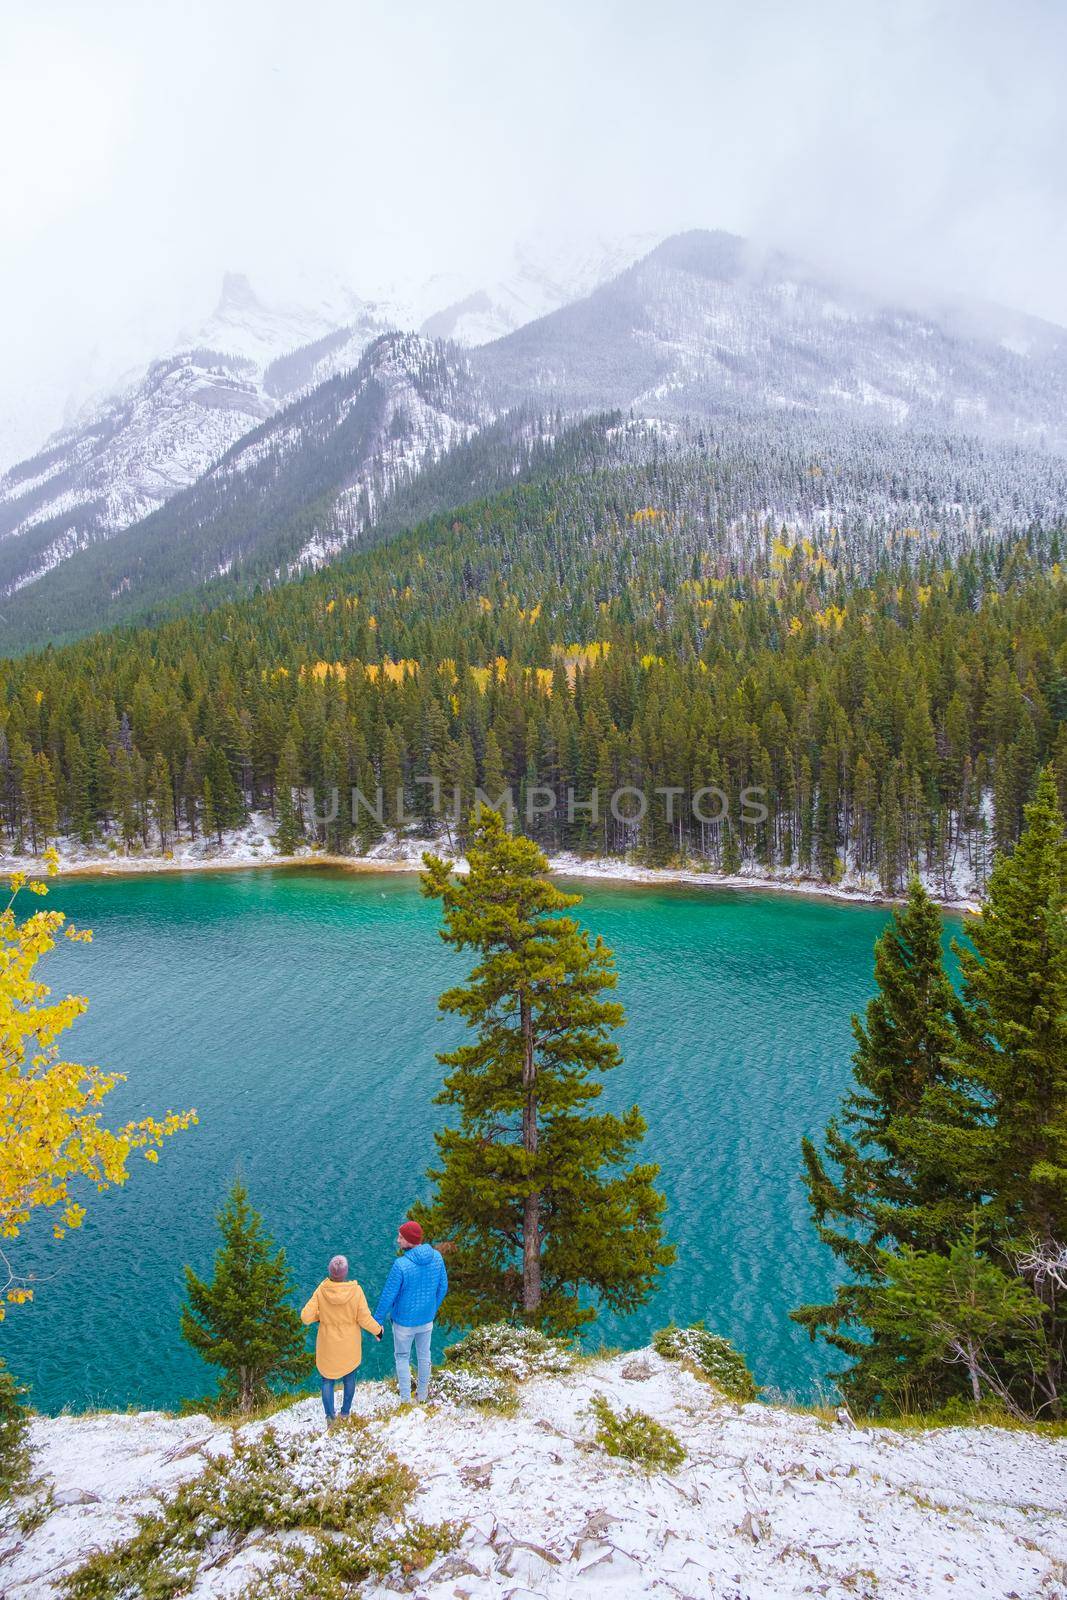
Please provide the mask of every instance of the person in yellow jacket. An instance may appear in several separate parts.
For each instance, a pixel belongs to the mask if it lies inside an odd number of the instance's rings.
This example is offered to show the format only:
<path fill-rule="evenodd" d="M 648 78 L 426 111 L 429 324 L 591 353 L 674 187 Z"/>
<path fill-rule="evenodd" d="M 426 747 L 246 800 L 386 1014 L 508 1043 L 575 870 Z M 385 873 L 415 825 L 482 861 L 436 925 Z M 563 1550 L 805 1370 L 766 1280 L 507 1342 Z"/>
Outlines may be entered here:
<path fill-rule="evenodd" d="M 343 1383 L 341 1418 L 349 1416 L 355 1388 L 356 1373 L 361 1361 L 361 1328 L 381 1339 L 383 1329 L 371 1314 L 364 1291 L 357 1281 L 347 1281 L 348 1263 L 346 1256 L 336 1255 L 329 1261 L 327 1278 L 321 1282 L 301 1312 L 301 1320 L 306 1324 L 318 1323 L 316 1343 L 316 1363 L 322 1382 L 322 1399 L 328 1427 L 335 1419 L 335 1384 L 340 1379 Z"/>

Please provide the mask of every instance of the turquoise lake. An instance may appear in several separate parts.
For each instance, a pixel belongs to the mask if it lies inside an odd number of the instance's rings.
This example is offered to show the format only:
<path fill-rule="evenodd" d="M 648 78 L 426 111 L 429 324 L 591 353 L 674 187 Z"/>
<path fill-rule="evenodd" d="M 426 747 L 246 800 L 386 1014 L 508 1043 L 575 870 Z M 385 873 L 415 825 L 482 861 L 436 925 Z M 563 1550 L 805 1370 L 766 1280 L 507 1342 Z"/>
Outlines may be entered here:
<path fill-rule="evenodd" d="M 172 1107 L 196 1106 L 201 1125 L 169 1142 L 155 1169 L 136 1157 L 127 1188 L 91 1198 L 84 1229 L 56 1245 L 43 1228 L 19 1246 L 19 1260 L 42 1274 L 36 1301 L 0 1324 L 0 1351 L 42 1410 L 168 1406 L 210 1392 L 214 1379 L 178 1335 L 184 1263 L 209 1270 L 216 1245 L 214 1215 L 232 1177 L 241 1173 L 278 1244 L 285 1245 L 300 1304 L 341 1249 L 373 1301 L 392 1258 L 395 1229 L 412 1197 L 423 1193 L 441 1111 L 431 1103 L 442 1074 L 434 1056 L 460 1032 L 436 1012 L 436 996 L 467 969 L 437 938 L 439 907 L 422 899 L 411 876 L 254 870 L 240 872 L 58 881 L 48 902 L 95 932 L 91 946 L 62 944 L 47 973 L 55 989 L 89 994 L 91 1009 L 64 1041 L 64 1053 L 130 1075 L 107 1103 L 110 1123 Z M 799 1137 L 820 1130 L 850 1079 L 850 1012 L 862 1008 L 872 989 L 872 943 L 887 919 L 885 910 L 793 896 L 582 883 L 579 917 L 614 948 L 628 1023 L 619 1035 L 625 1062 L 605 1083 L 604 1105 L 640 1104 L 648 1123 L 647 1156 L 659 1162 L 678 1259 L 649 1303 L 626 1320 L 605 1315 L 593 1326 L 591 1341 L 637 1346 L 662 1324 L 703 1319 L 743 1349 L 760 1383 L 809 1399 L 835 1356 L 788 1321 L 788 1310 L 831 1289 L 834 1269 L 811 1229 L 800 1174 Z M 361 1374 L 380 1377 L 388 1368 L 386 1350 L 368 1341 Z"/>

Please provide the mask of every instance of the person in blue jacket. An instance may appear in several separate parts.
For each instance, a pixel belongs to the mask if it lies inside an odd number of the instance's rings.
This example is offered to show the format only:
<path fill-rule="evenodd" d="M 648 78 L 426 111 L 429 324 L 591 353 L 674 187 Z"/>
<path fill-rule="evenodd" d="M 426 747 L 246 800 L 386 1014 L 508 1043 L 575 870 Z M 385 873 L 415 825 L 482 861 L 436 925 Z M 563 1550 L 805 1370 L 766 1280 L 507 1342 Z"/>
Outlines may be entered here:
<path fill-rule="evenodd" d="M 430 1346 L 434 1320 L 448 1289 L 447 1271 L 441 1253 L 423 1240 L 423 1230 L 417 1222 L 405 1221 L 399 1229 L 397 1243 L 402 1253 L 391 1267 L 377 1304 L 374 1320 L 383 1325 L 387 1318 L 392 1320 L 395 1360 L 401 1403 L 409 1403 L 411 1398 L 410 1354 L 414 1343 L 417 1357 L 417 1400 L 424 1403 L 427 1399 L 431 1368 Z"/>

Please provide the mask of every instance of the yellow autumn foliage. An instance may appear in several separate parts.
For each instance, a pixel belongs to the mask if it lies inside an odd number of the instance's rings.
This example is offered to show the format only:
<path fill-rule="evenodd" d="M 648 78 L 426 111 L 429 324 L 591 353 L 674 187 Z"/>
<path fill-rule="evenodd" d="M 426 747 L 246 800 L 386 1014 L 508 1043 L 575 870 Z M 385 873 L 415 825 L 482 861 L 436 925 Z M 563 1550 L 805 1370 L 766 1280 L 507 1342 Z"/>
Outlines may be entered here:
<path fill-rule="evenodd" d="M 57 1040 L 87 1008 L 87 999 L 74 995 L 53 1001 L 51 988 L 37 975 L 37 965 L 55 946 L 57 935 L 88 943 L 92 934 L 67 925 L 63 912 L 41 910 L 19 923 L 13 906 L 21 889 L 43 896 L 48 888 L 20 873 L 10 878 L 11 897 L 0 915 L 0 1241 L 16 1240 L 37 1210 L 54 1211 L 53 1233 L 57 1239 L 82 1223 L 86 1211 L 76 1198 L 75 1184 L 80 1178 L 100 1191 L 127 1181 L 129 1158 L 139 1149 L 154 1163 L 164 1139 L 196 1122 L 195 1110 L 145 1118 L 112 1131 L 101 1124 L 99 1105 L 125 1075 L 60 1059 Z M 17 1273 L 0 1245 L 0 1320 L 4 1315 L 3 1301 L 15 1305 L 33 1298 L 33 1287 Z M 45 856 L 49 876 L 58 871 L 58 856 L 51 850 Z"/>
<path fill-rule="evenodd" d="M 368 663 L 365 667 L 365 674 L 369 681 L 377 682 L 381 679 L 393 683 L 401 683 L 408 676 L 418 676 L 419 664 L 417 660 L 405 658 L 396 661 L 387 657 L 380 664 Z"/>
<path fill-rule="evenodd" d="M 573 665 L 589 666 L 605 658 L 610 652 L 610 640 L 596 640 L 587 645 L 572 644 L 561 647 L 553 646 L 555 654 L 562 655 L 566 664 Z"/>
<path fill-rule="evenodd" d="M 345 681 L 348 669 L 345 663 L 337 662 L 317 661 L 308 669 L 313 679 L 320 682 L 325 680 L 330 673 L 341 681 Z"/>

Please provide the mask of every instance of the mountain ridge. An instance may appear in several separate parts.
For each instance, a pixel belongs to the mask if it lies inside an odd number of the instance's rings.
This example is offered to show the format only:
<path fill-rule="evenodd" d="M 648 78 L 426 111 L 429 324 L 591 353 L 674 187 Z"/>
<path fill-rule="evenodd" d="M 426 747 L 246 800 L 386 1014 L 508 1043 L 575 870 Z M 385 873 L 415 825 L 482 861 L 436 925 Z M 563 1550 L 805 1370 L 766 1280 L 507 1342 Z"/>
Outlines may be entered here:
<path fill-rule="evenodd" d="M 178 593 L 242 571 L 268 582 L 329 559 L 384 519 L 389 498 L 417 475 L 510 417 L 525 419 L 510 433 L 553 431 L 547 419 L 622 410 L 669 428 L 690 419 L 773 433 L 784 416 L 811 430 L 823 450 L 827 431 L 839 430 L 845 455 L 865 427 L 944 438 L 947 485 L 953 439 L 981 438 L 1033 482 L 1055 476 L 1041 464 L 1067 453 L 1067 332 L 1034 318 L 959 302 L 931 313 L 889 306 L 869 291 L 843 288 L 784 253 L 762 250 L 734 234 L 696 230 L 670 237 L 587 294 L 485 344 L 466 347 L 413 332 L 383 332 L 380 307 L 349 297 L 343 308 L 357 317 L 265 362 L 277 321 L 241 277 L 232 277 L 206 336 L 225 337 L 225 324 L 250 318 L 243 355 L 199 347 L 152 367 L 140 391 L 0 479 L 0 602 L 17 616 L 7 638 L 61 632 L 51 597 L 72 592 L 85 572 L 87 627 L 130 612 L 135 597 Z M 207 527 L 256 478 L 243 530 L 217 537 Z M 365 426 L 347 419 L 356 406 Z"/>

